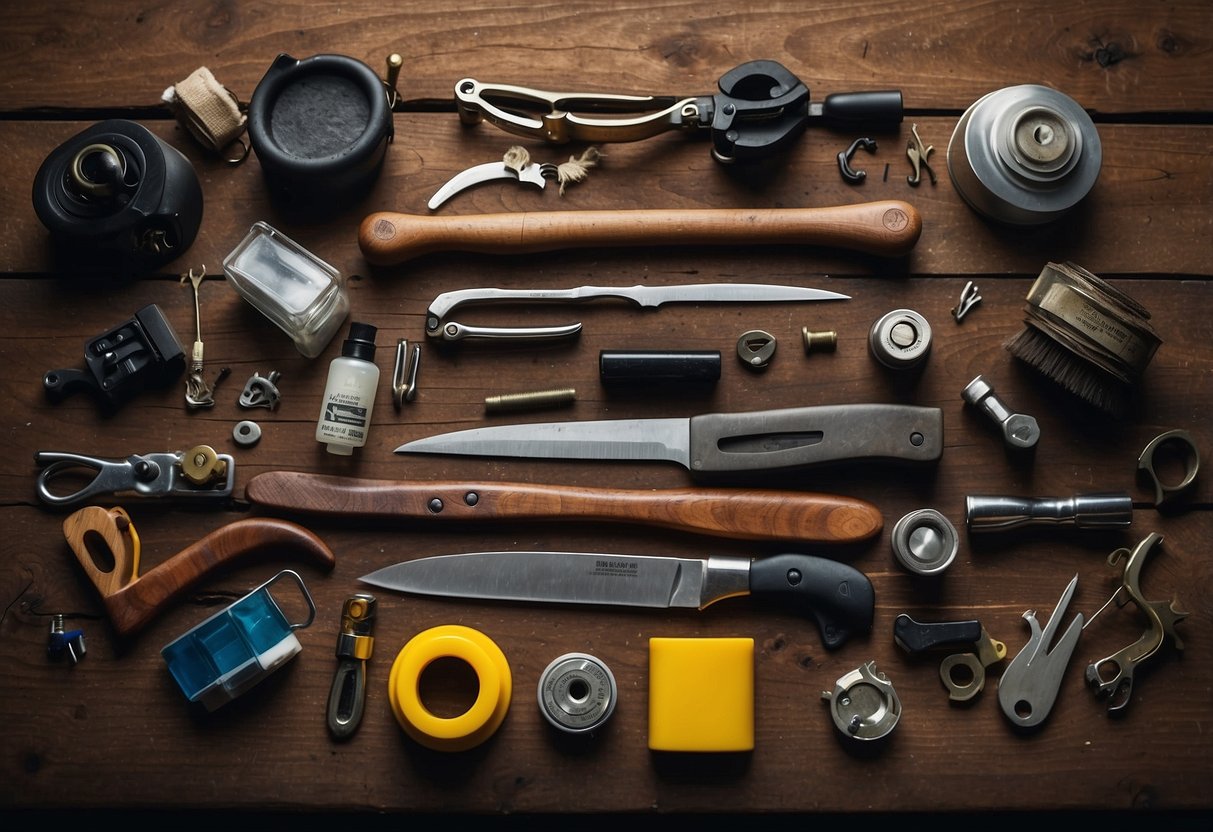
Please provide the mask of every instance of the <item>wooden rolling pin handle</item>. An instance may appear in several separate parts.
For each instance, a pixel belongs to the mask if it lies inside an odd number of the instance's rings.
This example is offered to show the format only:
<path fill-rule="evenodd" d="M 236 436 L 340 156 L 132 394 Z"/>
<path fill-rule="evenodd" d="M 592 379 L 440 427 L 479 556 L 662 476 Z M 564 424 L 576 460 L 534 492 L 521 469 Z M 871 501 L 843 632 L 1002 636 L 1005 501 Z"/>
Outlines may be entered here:
<path fill-rule="evenodd" d="M 258 474 L 247 483 L 246 498 L 263 507 L 335 517 L 416 519 L 456 521 L 593 521 L 643 524 L 734 539 L 848 543 L 866 540 L 882 531 L 883 517 L 876 507 L 864 501 L 842 496 L 756 489 L 665 489 L 652 491 L 537 485 L 523 483 L 397 482 L 283 471 Z"/>
<path fill-rule="evenodd" d="M 289 551 L 297 558 L 328 570 L 335 566 L 335 554 L 318 536 L 297 524 L 270 518 L 252 518 L 234 522 L 218 529 L 165 561 L 122 588 L 103 597 L 114 630 L 121 636 L 130 636 L 144 627 L 172 601 L 184 593 L 206 576 L 252 553 L 266 558 Z"/>
<path fill-rule="evenodd" d="M 912 250 L 922 232 L 921 216 L 911 204 L 896 199 L 840 206 L 779 209 L 610 210 L 507 213 L 460 216 L 424 216 L 390 212 L 373 213 L 362 221 L 358 241 L 366 261 L 376 265 L 392 265 L 439 250 L 494 254 L 519 254 L 568 248 L 658 245 L 807 245 L 844 248 L 882 256 L 901 256 Z"/>

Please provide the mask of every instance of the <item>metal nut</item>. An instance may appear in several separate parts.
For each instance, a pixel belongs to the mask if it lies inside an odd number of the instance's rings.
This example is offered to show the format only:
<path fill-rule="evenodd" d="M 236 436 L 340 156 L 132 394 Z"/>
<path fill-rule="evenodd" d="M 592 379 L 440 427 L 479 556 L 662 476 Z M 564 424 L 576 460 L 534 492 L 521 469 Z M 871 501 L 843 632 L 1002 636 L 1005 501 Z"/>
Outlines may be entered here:
<path fill-rule="evenodd" d="M 262 433 L 261 428 L 256 422 L 249 420 L 242 420 L 235 425 L 232 435 L 235 442 L 240 445 L 247 447 L 255 445 L 260 440 Z"/>

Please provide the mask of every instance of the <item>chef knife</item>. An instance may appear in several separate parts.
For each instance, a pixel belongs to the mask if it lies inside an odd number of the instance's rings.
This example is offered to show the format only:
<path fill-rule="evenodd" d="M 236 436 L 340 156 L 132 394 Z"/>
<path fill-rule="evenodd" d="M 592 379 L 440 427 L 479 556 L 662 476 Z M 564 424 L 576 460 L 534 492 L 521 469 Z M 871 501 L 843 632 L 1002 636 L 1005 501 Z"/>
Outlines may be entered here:
<path fill-rule="evenodd" d="M 722 556 L 701 559 L 571 552 L 504 551 L 443 555 L 405 561 L 362 576 L 361 582 L 392 591 L 460 598 L 664 608 L 704 608 L 724 598 L 750 595 L 762 601 L 789 605 L 817 620 L 824 646 L 833 650 L 854 634 L 870 631 L 874 612 L 874 589 L 865 574 L 846 564 L 803 554 L 780 554 L 756 559 Z"/>
<path fill-rule="evenodd" d="M 456 482 L 452 481 L 412 482 L 366 479 L 291 471 L 270 471 L 252 477 L 246 487 L 246 498 L 259 506 L 316 515 L 347 518 L 394 518 L 430 521 L 594 521 L 642 524 L 735 539 L 844 543 L 867 540 L 882 531 L 884 517 L 872 503 L 850 497 L 777 489 L 635 489 L 593 488 L 524 483 Z"/>
<path fill-rule="evenodd" d="M 937 460 L 942 452 L 942 411 L 937 408 L 887 404 L 846 404 L 676 418 L 556 422 L 493 426 L 441 434 L 405 443 L 395 453 L 426 453 L 510 457 L 609 460 L 659 460 L 677 462 L 695 473 L 725 473 L 785 470 L 846 461 L 885 460 L 928 462 Z"/>

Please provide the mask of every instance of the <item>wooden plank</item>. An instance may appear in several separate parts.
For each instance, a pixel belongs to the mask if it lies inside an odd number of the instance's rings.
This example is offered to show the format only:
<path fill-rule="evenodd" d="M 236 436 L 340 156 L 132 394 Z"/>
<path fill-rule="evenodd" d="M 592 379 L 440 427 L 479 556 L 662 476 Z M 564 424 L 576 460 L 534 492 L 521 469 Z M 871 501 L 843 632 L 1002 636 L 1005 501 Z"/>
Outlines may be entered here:
<path fill-rule="evenodd" d="M 198 173 L 206 205 L 197 241 L 165 271 L 183 271 L 205 263 L 214 274 L 256 220 L 265 220 L 344 272 L 388 280 L 413 279 L 429 268 L 534 268 L 536 261 L 561 270 L 586 270 L 601 257 L 637 260 L 655 270 L 715 270 L 734 279 L 756 279 L 763 273 L 798 273 L 808 269 L 834 274 L 1037 274 L 1049 259 L 1070 259 L 1101 275 L 1213 274 L 1213 248 L 1190 243 L 1213 235 L 1213 217 L 1207 209 L 1207 183 L 1213 176 L 1213 160 L 1199 149 L 1209 145 L 1212 127 L 1100 126 L 1105 155 L 1099 179 L 1083 204 L 1061 220 L 1040 228 L 1020 229 L 989 222 L 969 208 L 951 185 L 944 155 L 955 120 L 931 117 L 903 124 L 899 136 L 878 136 L 878 153 L 853 160 L 870 175 L 860 187 L 843 181 L 835 158 L 854 138 L 829 131 L 808 134 L 786 160 L 758 172 L 725 167 L 713 161 L 705 144 L 674 135 L 603 148 L 607 159 L 561 197 L 552 189 L 494 183 L 460 194 L 439 209 L 442 215 L 506 212 L 646 208 L 668 209 L 810 207 L 889 199 L 909 200 L 923 216 L 923 233 L 909 258 L 884 259 L 825 249 L 763 248 L 759 262 L 745 248 L 713 247 L 701 251 L 678 247 L 630 252 L 572 251 L 539 257 L 485 257 L 460 260 L 441 255 L 388 268 L 369 268 L 357 246 L 357 226 L 367 214 L 385 209 L 427 215 L 426 202 L 444 182 L 466 167 L 499 158 L 518 139 L 488 125 L 465 131 L 454 115 L 396 115 L 396 141 L 371 192 L 354 208 L 315 220 L 301 219 L 271 202 L 255 157 L 235 169 L 206 154 L 172 124 L 150 123 L 157 135 L 190 156 Z M 9 272 L 41 273 L 64 268 L 36 215 L 28 188 L 9 188 L 0 197 L 0 209 L 9 220 L 0 231 L 0 267 Z M 11 151 L 9 163 L 13 181 L 31 183 L 47 154 L 90 123 L 4 122 L 0 131 Z M 912 124 L 936 150 L 930 160 L 939 182 L 914 188 L 905 183 L 911 169 L 904 152 Z M 571 151 L 526 143 L 534 161 L 563 162 Z"/>
<path fill-rule="evenodd" d="M 349 54 L 382 71 L 387 54 L 398 51 L 407 59 L 400 86 L 406 99 L 451 101 L 454 81 L 464 77 L 550 89 L 661 95 L 699 95 L 714 92 L 718 77 L 746 59 L 780 60 L 818 96 L 858 89 L 901 88 L 909 107 L 961 111 L 986 92 L 1030 79 L 1063 90 L 1089 109 L 1108 114 L 1146 114 L 1211 109 L 1213 90 L 1205 59 L 1209 47 L 1208 6 L 1200 0 L 1145 6 L 1125 0 L 1064 5 L 1038 0 L 1010 7 L 984 0 L 951 0 L 926 6 L 909 0 L 841 5 L 814 0 L 768 9 L 739 9 L 735 3 L 674 0 L 604 9 L 592 3 L 490 8 L 462 0 L 438 8 L 418 3 L 385 5 L 364 0 L 342 4 L 216 3 L 199 12 L 189 3 L 165 3 L 113 13 L 104 3 L 38 1 L 6 10 L 6 48 L 0 59 L 0 109 L 157 107 L 163 90 L 204 64 L 245 102 L 279 52 L 302 58 L 321 53 Z"/>

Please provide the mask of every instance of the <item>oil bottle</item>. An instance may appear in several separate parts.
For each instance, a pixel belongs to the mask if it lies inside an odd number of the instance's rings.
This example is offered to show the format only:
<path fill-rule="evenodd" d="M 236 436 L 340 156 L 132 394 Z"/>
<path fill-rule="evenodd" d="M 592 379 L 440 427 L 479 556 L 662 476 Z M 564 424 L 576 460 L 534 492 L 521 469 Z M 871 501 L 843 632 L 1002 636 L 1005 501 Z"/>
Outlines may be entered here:
<path fill-rule="evenodd" d="M 343 341 L 342 354 L 331 362 L 315 434 L 317 441 L 326 444 L 329 453 L 346 456 L 352 455 L 354 448 L 363 446 L 367 439 L 379 377 L 379 369 L 374 362 L 376 327 L 366 323 L 352 322 L 347 338 Z"/>

